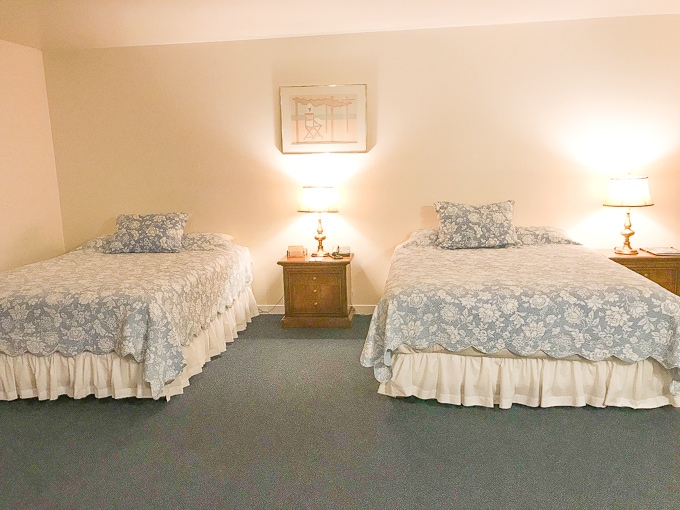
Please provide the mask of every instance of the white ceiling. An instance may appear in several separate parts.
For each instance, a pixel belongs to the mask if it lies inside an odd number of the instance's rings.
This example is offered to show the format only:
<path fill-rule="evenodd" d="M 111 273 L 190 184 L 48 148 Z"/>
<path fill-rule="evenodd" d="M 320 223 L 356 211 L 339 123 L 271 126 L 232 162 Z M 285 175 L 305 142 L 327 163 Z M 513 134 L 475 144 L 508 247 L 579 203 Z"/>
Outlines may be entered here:
<path fill-rule="evenodd" d="M 94 48 L 221 41 L 417 29 L 634 16 L 680 14 L 680 0 L 333 0 L 0 0 L 0 39 L 45 50 L 61 48 Z"/>

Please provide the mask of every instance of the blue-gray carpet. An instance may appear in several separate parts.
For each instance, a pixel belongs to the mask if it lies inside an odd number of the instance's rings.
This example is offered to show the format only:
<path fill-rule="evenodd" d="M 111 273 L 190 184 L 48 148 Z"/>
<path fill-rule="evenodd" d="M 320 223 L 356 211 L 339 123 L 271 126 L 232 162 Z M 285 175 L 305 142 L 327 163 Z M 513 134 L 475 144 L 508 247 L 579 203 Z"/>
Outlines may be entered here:
<path fill-rule="evenodd" d="M 473 508 L 544 509 L 579 508 L 680 508 L 680 410 L 666 408 L 644 411 L 584 408 L 531 409 L 517 405 L 509 410 L 448 406 L 412 399 L 393 399 L 378 395 L 371 370 L 360 366 L 358 360 L 370 317 L 357 316 L 351 329 L 280 329 L 277 316 L 262 315 L 220 356 L 214 359 L 180 396 L 164 401 L 61 398 L 50 403 L 31 400 L 0 402 L 0 508 L 31 508 L 88 509 L 99 508 L 228 509 L 273 508 L 378 508 L 401 509 Z"/>

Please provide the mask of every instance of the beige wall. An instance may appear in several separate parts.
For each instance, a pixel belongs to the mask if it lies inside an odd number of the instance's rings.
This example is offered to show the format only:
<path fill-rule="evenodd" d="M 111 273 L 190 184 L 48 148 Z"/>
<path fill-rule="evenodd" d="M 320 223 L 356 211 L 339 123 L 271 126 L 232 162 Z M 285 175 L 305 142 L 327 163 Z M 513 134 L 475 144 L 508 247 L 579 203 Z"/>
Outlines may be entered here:
<path fill-rule="evenodd" d="M 281 272 L 276 263 L 291 243 L 314 247 L 315 218 L 296 212 L 299 189 L 303 184 L 334 183 L 340 190 L 340 212 L 325 219 L 327 245 L 348 244 L 357 255 L 353 264 L 354 304 L 374 305 L 383 289 L 391 253 L 412 229 L 436 224 L 432 203 L 442 199 L 477 204 L 513 198 L 516 202 L 516 224 L 561 226 L 577 239 L 596 248 L 619 245 L 624 211 L 602 207 L 608 177 L 628 172 L 648 175 L 655 206 L 633 211 L 634 245 L 680 245 L 680 16 L 666 16 L 186 45 L 44 53 L 66 244 L 69 249 L 93 236 L 112 231 L 116 214 L 179 210 L 192 213 L 188 230 L 229 232 L 250 248 L 254 259 L 255 294 L 260 306 L 273 305 L 282 297 Z M 368 86 L 369 150 L 366 154 L 288 155 L 280 154 L 278 86 L 361 82 Z"/>
<path fill-rule="evenodd" d="M 0 218 L 0 270 L 8 269 L 57 255 L 64 251 L 64 245 L 56 173 L 44 74 L 42 53 L 38 50 L 0 40 Z"/>

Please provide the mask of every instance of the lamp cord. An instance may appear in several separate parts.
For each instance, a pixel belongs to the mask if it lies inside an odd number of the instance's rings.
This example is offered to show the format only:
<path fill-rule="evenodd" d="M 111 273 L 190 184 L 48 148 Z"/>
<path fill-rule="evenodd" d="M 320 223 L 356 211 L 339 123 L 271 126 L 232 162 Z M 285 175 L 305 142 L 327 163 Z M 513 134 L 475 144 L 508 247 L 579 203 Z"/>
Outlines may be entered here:
<path fill-rule="evenodd" d="M 262 314 L 268 314 L 278 305 L 279 305 L 284 298 L 283 294 L 280 299 L 273 305 L 267 310 L 261 309 L 263 308 L 258 307 L 258 312 Z"/>

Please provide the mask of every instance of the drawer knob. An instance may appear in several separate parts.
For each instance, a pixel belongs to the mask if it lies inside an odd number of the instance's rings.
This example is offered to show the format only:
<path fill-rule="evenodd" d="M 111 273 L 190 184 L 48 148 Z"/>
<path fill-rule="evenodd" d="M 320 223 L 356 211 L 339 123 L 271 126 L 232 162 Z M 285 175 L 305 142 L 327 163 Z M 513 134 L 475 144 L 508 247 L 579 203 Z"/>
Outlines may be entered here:
<path fill-rule="evenodd" d="M 649 278 L 649 274 L 647 273 L 643 273 L 643 276 L 647 278 Z"/>
<path fill-rule="evenodd" d="M 317 280 L 317 278 L 318 277 L 314 276 L 313 275 L 312 280 Z"/>
<path fill-rule="evenodd" d="M 317 293 L 318 292 L 317 289 L 313 289 L 313 293 Z"/>
<path fill-rule="evenodd" d="M 314 302 L 314 306 L 317 306 L 318 304 L 318 302 Z"/>

